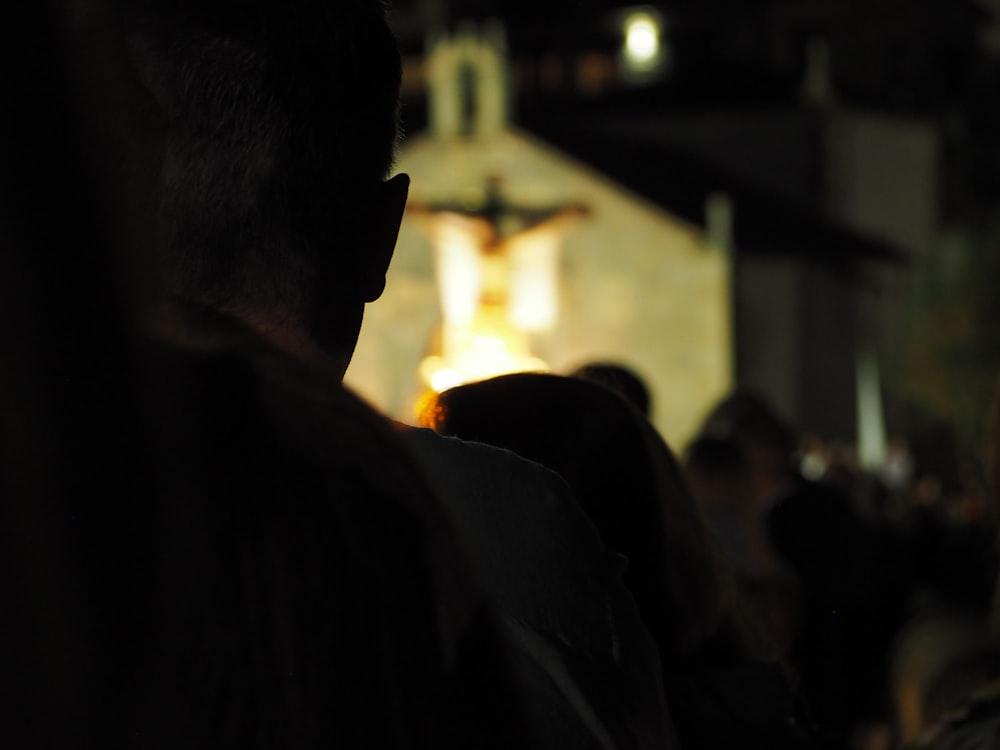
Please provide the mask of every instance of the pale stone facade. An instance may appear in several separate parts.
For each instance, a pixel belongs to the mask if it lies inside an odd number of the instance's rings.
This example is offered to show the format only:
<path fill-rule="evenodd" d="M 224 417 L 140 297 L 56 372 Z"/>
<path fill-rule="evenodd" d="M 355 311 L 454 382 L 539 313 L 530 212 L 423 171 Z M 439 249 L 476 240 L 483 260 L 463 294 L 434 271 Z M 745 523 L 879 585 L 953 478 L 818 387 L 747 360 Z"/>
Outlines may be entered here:
<path fill-rule="evenodd" d="M 441 140 L 422 136 L 409 140 L 401 151 L 398 168 L 412 177 L 411 199 L 426 204 L 476 202 L 489 176 L 500 176 L 507 198 L 521 206 L 583 203 L 591 212 L 568 230 L 562 243 L 558 284 L 558 320 L 552 332 L 535 337 L 535 352 L 559 373 L 590 360 L 614 360 L 630 365 L 647 380 L 654 397 L 654 423 L 676 448 L 682 448 L 708 410 L 733 384 L 730 262 L 725 252 L 708 244 L 702 229 L 686 225 L 657 207 L 517 130 L 507 129 L 486 138 Z M 369 307 L 347 383 L 381 409 L 402 420 L 411 422 L 415 403 L 425 387 L 417 375 L 419 363 L 433 348 L 432 338 L 441 314 L 434 264 L 435 250 L 413 216 L 405 217 L 384 297 Z"/>

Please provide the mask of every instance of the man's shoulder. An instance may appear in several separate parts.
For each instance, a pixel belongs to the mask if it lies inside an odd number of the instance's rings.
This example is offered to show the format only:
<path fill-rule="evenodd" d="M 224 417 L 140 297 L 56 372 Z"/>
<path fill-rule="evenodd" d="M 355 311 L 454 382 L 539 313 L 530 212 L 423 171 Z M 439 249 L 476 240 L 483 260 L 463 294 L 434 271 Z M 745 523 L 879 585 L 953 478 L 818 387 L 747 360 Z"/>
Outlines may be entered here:
<path fill-rule="evenodd" d="M 431 429 L 400 426 L 399 431 L 404 441 L 427 471 L 443 471 L 442 478 L 454 480 L 472 479 L 478 485 L 483 485 L 484 480 L 499 482 L 503 487 L 518 482 L 528 482 L 526 489 L 547 490 L 561 494 L 563 481 L 557 474 L 537 463 L 524 458 L 506 449 L 486 444 L 438 434 Z"/>
<path fill-rule="evenodd" d="M 509 450 L 482 443 L 444 436 L 423 428 L 402 428 L 401 435 L 432 488 L 460 530 L 491 529 L 495 532 L 502 530 L 520 538 L 547 534 L 557 530 L 561 543 L 575 548 L 578 554 L 585 548 L 600 548 L 599 535 L 576 501 L 567 483 L 556 473 Z"/>
<path fill-rule="evenodd" d="M 598 532 L 581 509 L 565 481 L 554 472 L 503 448 L 442 436 L 426 429 L 402 428 L 403 436 L 457 531 L 487 590 L 494 595 L 502 610 L 544 632 L 576 633 L 572 641 L 592 652 L 609 649 L 611 637 L 606 601 L 620 571 L 616 558 L 606 550 Z"/>

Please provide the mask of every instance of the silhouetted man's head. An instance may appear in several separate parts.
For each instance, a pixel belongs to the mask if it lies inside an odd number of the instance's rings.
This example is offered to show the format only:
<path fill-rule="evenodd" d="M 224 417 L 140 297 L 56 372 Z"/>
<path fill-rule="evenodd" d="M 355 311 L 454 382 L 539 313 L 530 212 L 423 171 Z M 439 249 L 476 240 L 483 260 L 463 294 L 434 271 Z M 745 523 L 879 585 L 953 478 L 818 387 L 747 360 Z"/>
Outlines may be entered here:
<path fill-rule="evenodd" d="M 237 316 L 275 340 L 307 336 L 341 367 L 347 367 L 365 304 L 381 294 L 406 194 L 406 177 L 384 182 L 393 161 L 397 136 L 400 58 L 379 0 L 184 0 L 132 2 L 126 16 L 133 57 L 165 126 L 158 234 L 166 292 Z"/>

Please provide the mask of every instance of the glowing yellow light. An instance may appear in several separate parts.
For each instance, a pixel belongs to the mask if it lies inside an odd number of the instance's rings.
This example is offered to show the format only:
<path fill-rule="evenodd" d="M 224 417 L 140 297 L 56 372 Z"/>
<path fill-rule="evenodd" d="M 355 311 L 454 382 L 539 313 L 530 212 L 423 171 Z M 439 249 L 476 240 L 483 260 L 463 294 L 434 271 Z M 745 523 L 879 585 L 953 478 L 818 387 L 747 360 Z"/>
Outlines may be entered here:
<path fill-rule="evenodd" d="M 542 359 L 535 357 L 526 358 L 522 363 L 522 367 L 523 371 L 534 372 L 545 372 L 550 369 L 548 364 Z"/>
<path fill-rule="evenodd" d="M 545 371 L 550 368 L 545 361 L 530 354 L 528 343 L 524 335 L 515 330 L 502 316 L 482 315 L 472 330 L 452 330 L 442 338 L 446 341 L 445 356 L 432 355 L 423 359 L 419 367 L 421 379 L 437 393 L 455 386 L 504 374 L 523 371 Z"/>
<path fill-rule="evenodd" d="M 548 366 L 543 360 L 531 356 L 525 351 L 519 351 L 518 343 L 499 338 L 489 336 L 473 335 L 467 342 L 467 346 L 457 353 L 455 359 L 455 368 L 468 380 L 478 380 L 514 372 L 548 370 Z"/>
<path fill-rule="evenodd" d="M 473 333 L 465 341 L 460 350 L 454 353 L 455 368 L 470 380 L 478 380 L 519 370 L 524 357 L 514 352 L 511 346 L 516 341 L 509 341 L 506 337 Z"/>
<path fill-rule="evenodd" d="M 444 317 L 453 324 L 468 325 L 474 316 L 483 281 L 483 270 L 478 247 L 458 218 L 448 221 L 443 219 L 436 225 L 436 265 L 440 298 Z"/>
<path fill-rule="evenodd" d="M 625 26 L 625 52 L 630 61 L 638 64 L 649 63 L 656 59 L 660 50 L 660 27 L 658 21 L 648 14 L 641 13 L 630 16 L 627 20 Z"/>
<path fill-rule="evenodd" d="M 438 393 L 461 384 L 463 381 L 462 375 L 457 371 L 449 368 L 445 368 L 434 373 L 431 378 L 431 387 Z"/>
<path fill-rule="evenodd" d="M 419 366 L 419 372 L 422 380 L 436 392 L 440 392 L 460 384 L 466 379 L 441 356 L 432 355 L 423 359 Z"/>
<path fill-rule="evenodd" d="M 558 241 L 567 224 L 587 212 L 577 204 L 555 211 L 541 222 L 526 225 L 519 216 L 515 226 L 449 210 L 436 211 L 425 207 L 414 212 L 434 242 L 439 296 L 441 303 L 441 321 L 426 357 L 419 366 L 421 380 L 437 393 L 460 384 L 514 372 L 548 370 L 548 364 L 533 355 L 531 336 L 551 331 L 558 321 Z"/>
<path fill-rule="evenodd" d="M 559 270 L 559 235 L 555 227 L 523 233 L 511 241 L 508 253 L 510 266 L 509 275 L 509 316 L 512 323 L 518 330 L 534 333 L 552 330 L 556 325 L 558 317 L 558 301 L 557 282 Z"/>

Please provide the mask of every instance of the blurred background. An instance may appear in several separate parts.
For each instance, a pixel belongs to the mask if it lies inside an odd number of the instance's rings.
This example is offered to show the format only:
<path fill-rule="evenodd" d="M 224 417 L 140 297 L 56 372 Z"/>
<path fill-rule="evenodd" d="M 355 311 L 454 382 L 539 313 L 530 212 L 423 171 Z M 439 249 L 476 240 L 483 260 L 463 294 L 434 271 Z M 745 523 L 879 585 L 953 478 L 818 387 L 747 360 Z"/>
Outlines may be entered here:
<path fill-rule="evenodd" d="M 507 0 L 395 0 L 391 17 L 404 54 L 403 125 L 398 169 L 412 175 L 411 199 L 384 297 L 370 307 L 348 383 L 381 408 L 407 421 L 424 393 L 501 372 L 526 369 L 568 370 L 592 360 L 622 362 L 643 377 L 652 390 L 654 424 L 681 451 L 711 406 L 736 386 L 762 393 L 807 440 L 814 463 L 902 475 L 932 499 L 951 498 L 961 514 L 983 513 L 982 441 L 1000 357 L 1000 1 L 990 0 L 685 0 L 645 5 L 598 0 L 547 3 Z"/>

